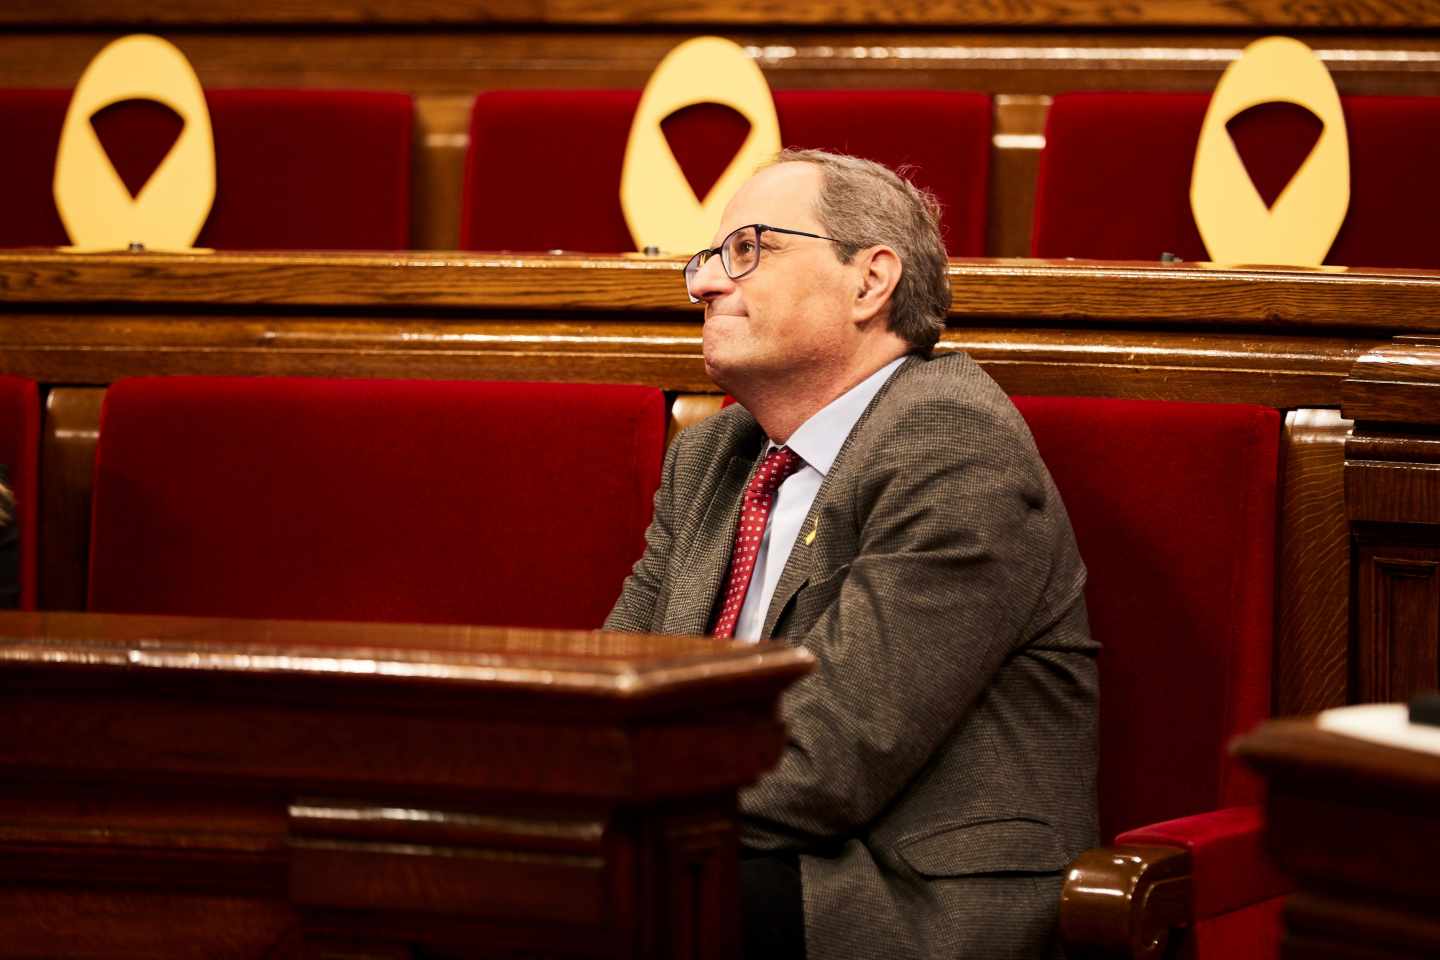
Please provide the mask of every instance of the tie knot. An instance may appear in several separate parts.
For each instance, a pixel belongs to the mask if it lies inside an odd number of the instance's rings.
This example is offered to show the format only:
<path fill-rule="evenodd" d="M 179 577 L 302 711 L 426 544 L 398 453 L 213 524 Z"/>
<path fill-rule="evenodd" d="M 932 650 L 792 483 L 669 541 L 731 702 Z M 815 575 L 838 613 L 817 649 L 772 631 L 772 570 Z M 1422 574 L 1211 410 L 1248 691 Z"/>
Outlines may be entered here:
<path fill-rule="evenodd" d="M 752 492 L 763 492 L 773 494 L 783 482 L 803 465 L 803 460 L 795 453 L 787 447 L 782 446 L 768 451 L 752 479 L 750 484 Z"/>

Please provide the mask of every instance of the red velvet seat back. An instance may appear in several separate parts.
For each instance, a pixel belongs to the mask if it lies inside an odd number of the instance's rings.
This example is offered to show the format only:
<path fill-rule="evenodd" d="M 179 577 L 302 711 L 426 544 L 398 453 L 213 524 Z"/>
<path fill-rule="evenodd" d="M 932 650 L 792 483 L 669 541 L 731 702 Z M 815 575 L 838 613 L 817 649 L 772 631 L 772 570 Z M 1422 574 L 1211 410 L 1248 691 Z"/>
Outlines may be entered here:
<path fill-rule="evenodd" d="M 31 380 L 10 376 L 0 376 L 0 461 L 15 501 L 15 518 L 19 525 L 19 565 L 20 587 L 19 605 L 21 609 L 34 609 L 36 602 L 38 500 L 39 496 L 38 471 L 40 420 L 40 406 L 37 385 Z"/>
<path fill-rule="evenodd" d="M 1123 829 L 1259 799 L 1258 784 L 1227 757 L 1226 743 L 1267 716 L 1270 708 L 1274 566 L 1279 422 L 1275 410 L 1251 406 L 1033 397 L 1016 399 L 1065 501 L 1088 572 L 1087 600 L 1092 632 L 1101 645 L 1100 806 L 1102 837 L 1107 841 Z"/>
<path fill-rule="evenodd" d="M 1036 256 L 1156 260 L 1166 251 L 1188 260 L 1209 260 L 1190 211 L 1189 191 L 1195 151 L 1209 98 L 1206 94 L 1125 93 L 1075 93 L 1056 96 L 1049 112 L 1037 190 L 1032 251 Z M 1431 238 L 1431 226 L 1440 216 L 1440 185 L 1433 172 L 1440 168 L 1440 97 L 1343 97 L 1342 101 L 1350 144 L 1351 198 L 1349 213 L 1325 262 L 1352 266 L 1440 268 L 1440 247 Z M 1254 128 L 1273 127 L 1275 148 L 1267 153 L 1264 129 L 1253 129 L 1237 144 L 1258 186 L 1268 181 L 1278 190 L 1294 167 L 1285 163 L 1280 144 L 1294 126 L 1277 114 L 1256 116 Z"/>
<path fill-rule="evenodd" d="M 196 245 L 227 249 L 404 249 L 409 247 L 412 107 L 408 94 L 323 91 L 207 90 L 216 150 L 217 197 Z M 49 90 L 0 90 L 0 129 L 6 130 L 6 148 L 0 155 L 0 246 L 57 246 L 69 243 L 53 201 L 52 185 L 56 154 L 70 92 Z M 141 182 L 156 161 L 154 142 L 167 142 L 166 114 L 156 106 L 128 103 L 117 106 L 102 138 L 117 170 Z"/>
<path fill-rule="evenodd" d="M 472 117 L 460 240 L 462 249 L 536 251 L 559 249 L 596 252 L 634 251 L 635 247 L 624 220 L 618 196 L 626 144 L 640 91 L 496 91 L 478 95 Z M 947 248 L 952 257 L 984 255 L 991 123 L 990 99 L 982 94 L 933 91 L 776 91 L 773 97 L 785 146 L 829 149 L 869 158 L 891 166 L 914 165 L 913 181 L 935 193 L 943 205 Z M 703 105 L 675 115 L 681 133 L 670 144 L 687 176 L 702 170 L 702 196 L 738 147 L 747 129 L 743 118 L 729 110 Z"/>
<path fill-rule="evenodd" d="M 99 611 L 595 628 L 600 625 L 643 546 L 665 441 L 665 404 L 660 390 L 639 387 L 558 384 L 257 378 L 150 378 L 119 381 L 106 392 L 96 464 L 89 605 Z"/>

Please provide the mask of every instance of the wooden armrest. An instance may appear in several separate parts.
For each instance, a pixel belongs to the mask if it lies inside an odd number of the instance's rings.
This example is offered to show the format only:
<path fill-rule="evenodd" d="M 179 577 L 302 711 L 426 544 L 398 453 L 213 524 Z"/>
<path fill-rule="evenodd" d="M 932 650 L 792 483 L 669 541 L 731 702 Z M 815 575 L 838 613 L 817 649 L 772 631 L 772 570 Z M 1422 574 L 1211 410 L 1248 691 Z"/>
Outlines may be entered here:
<path fill-rule="evenodd" d="M 1090 849 L 1071 863 L 1061 894 L 1060 927 L 1067 958 L 1135 958 L 1151 960 L 1165 956 L 1174 928 L 1190 925 L 1192 897 L 1191 854 L 1181 847 L 1123 845 Z"/>

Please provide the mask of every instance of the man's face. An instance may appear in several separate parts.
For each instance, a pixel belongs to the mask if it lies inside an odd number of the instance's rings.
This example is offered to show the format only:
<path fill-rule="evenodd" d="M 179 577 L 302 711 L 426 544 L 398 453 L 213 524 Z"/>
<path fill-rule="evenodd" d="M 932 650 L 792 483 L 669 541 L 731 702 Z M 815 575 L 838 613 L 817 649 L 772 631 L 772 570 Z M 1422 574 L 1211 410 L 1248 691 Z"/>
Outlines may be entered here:
<path fill-rule="evenodd" d="M 853 268 L 839 262 L 832 242 L 766 231 L 760 236 L 760 262 L 753 272 L 737 281 L 727 278 L 718 255 L 709 259 L 696 276 L 691 291 L 706 303 L 702 346 L 708 376 L 731 393 L 760 378 L 781 382 L 794 376 L 820 375 L 828 363 L 847 354 L 845 339 L 854 335 L 849 313 L 856 281 Z M 813 164 L 794 161 L 761 170 L 739 190 L 724 211 L 721 228 L 711 242 L 714 247 L 738 227 L 758 223 L 825 235 L 813 209 L 823 180 L 820 169 Z"/>

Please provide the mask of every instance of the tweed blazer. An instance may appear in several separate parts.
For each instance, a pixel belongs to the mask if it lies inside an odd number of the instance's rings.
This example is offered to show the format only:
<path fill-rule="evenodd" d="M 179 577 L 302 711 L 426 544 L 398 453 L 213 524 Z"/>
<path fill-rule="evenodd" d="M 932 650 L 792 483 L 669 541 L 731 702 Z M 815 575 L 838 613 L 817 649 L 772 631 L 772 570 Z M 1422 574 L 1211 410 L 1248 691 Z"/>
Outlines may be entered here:
<path fill-rule="evenodd" d="M 823 481 L 767 611 L 763 636 L 806 646 L 818 664 L 781 699 L 788 742 L 778 767 L 741 795 L 742 839 L 749 847 L 800 854 L 807 951 L 811 960 L 850 958 L 1019 958 L 1058 955 L 1055 929 L 1062 870 L 1075 855 L 1096 842 L 1096 645 L 1089 636 L 1083 600 L 1084 571 L 1064 507 L 1021 416 L 1002 391 L 968 356 L 954 353 L 934 360 L 910 357 L 872 400 Z M 766 440 L 755 419 L 738 405 L 681 432 L 668 451 L 646 547 L 606 624 L 608 630 L 705 634 L 728 564 L 743 490 Z"/>

